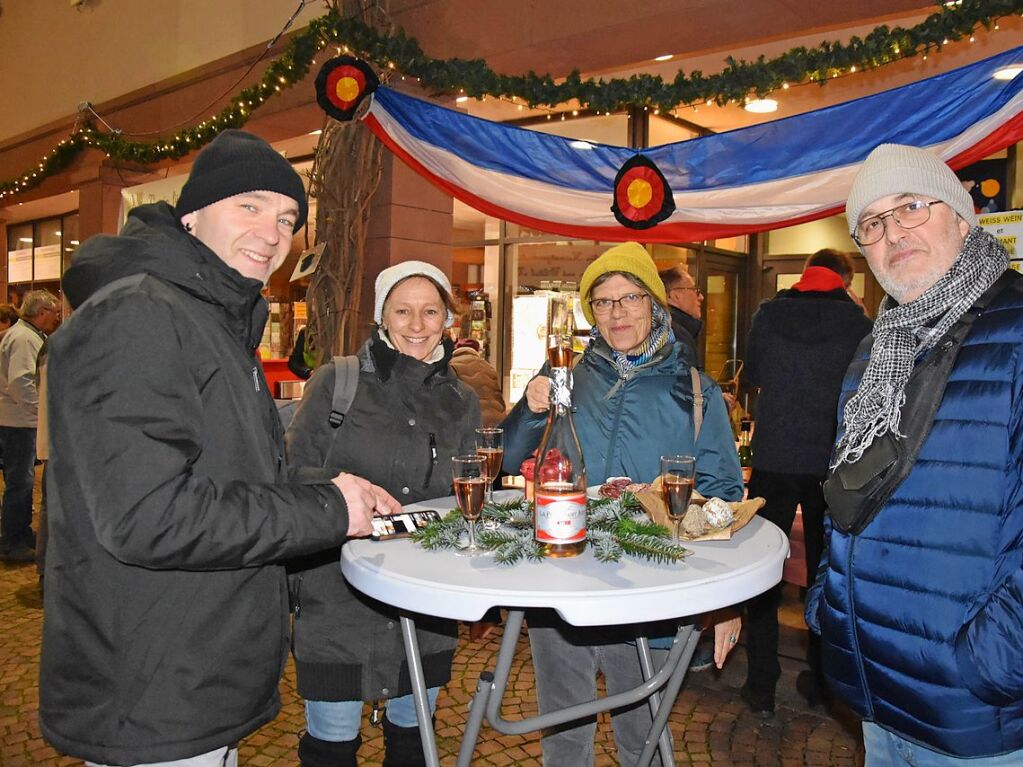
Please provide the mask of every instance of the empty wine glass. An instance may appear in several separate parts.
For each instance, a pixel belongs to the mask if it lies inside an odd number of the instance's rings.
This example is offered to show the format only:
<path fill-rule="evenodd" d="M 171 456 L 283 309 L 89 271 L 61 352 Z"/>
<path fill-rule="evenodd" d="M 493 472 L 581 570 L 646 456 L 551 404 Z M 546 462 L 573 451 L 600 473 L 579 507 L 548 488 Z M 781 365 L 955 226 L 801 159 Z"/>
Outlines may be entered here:
<path fill-rule="evenodd" d="M 463 554 L 470 556 L 476 555 L 482 551 L 476 544 L 476 523 L 482 512 L 487 481 L 486 468 L 486 460 L 478 455 L 453 456 L 452 465 L 455 495 L 460 512 L 468 525 L 469 543 Z"/>
<path fill-rule="evenodd" d="M 681 543 L 680 532 L 680 525 L 688 507 L 692 495 L 695 478 L 695 457 L 686 455 L 665 455 L 660 458 L 661 493 L 669 516 L 673 523 L 672 541 L 676 544 Z"/>
<path fill-rule="evenodd" d="M 503 429 L 498 427 L 484 427 L 475 429 L 477 454 L 485 459 L 486 471 L 488 486 L 487 501 L 493 504 L 493 485 L 500 471 L 503 459 Z"/>

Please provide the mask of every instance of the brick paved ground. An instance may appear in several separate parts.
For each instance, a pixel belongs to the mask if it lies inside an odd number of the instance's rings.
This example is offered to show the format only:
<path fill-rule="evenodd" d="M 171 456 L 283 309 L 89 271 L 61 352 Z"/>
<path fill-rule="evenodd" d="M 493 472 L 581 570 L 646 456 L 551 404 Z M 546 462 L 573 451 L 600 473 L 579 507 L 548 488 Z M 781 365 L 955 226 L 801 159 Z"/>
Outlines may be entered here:
<path fill-rule="evenodd" d="M 747 711 L 737 695 L 745 673 L 745 654 L 740 646 L 720 674 L 708 671 L 690 674 L 669 718 L 679 765 L 700 765 L 758 767 L 795 767 L 799 765 L 850 767 L 862 763 L 856 723 L 807 706 L 794 690 L 795 675 L 804 667 L 800 646 L 804 635 L 796 594 L 789 594 L 783 616 L 782 645 L 783 676 L 778 689 L 778 709 L 774 719 L 764 721 Z M 0 565 L 0 767 L 35 765 L 81 765 L 78 760 L 59 756 L 41 740 L 37 720 L 38 701 L 37 678 L 42 612 L 41 594 L 33 565 Z M 464 633 L 455 661 L 455 676 L 438 701 L 437 735 L 442 764 L 453 766 L 469 700 L 480 672 L 492 666 L 500 637 L 473 644 Z M 241 743 L 241 764 L 262 767 L 296 765 L 295 748 L 303 723 L 301 700 L 295 695 L 293 669 L 289 666 L 281 685 L 283 708 L 279 717 Z M 473 764 L 492 766 L 541 764 L 538 736 L 502 736 L 485 727 Z M 522 637 L 504 711 L 505 717 L 527 716 L 536 713 L 528 645 Z M 364 742 L 360 756 L 365 765 L 379 765 L 383 756 L 381 731 L 366 724 L 362 733 Z M 607 717 L 600 719 L 597 740 L 597 767 L 616 765 L 615 751 Z"/>

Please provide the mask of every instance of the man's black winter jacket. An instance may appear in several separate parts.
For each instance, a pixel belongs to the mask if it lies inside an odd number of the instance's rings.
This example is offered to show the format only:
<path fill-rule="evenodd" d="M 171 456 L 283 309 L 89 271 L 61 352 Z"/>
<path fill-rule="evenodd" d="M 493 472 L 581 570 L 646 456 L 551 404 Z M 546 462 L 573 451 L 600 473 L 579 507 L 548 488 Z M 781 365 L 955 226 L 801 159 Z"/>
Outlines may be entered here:
<path fill-rule="evenodd" d="M 120 237 L 98 236 L 81 247 L 63 283 L 76 312 L 50 340 L 49 385 L 51 456 L 48 470 L 49 538 L 40 683 L 40 717 L 43 736 L 61 752 L 98 763 L 129 764 L 186 758 L 234 743 L 273 718 L 279 710 L 278 683 L 288 649 L 288 604 L 283 559 L 340 544 L 348 525 L 343 499 L 331 485 L 305 486 L 286 483 L 281 428 L 254 350 L 267 315 L 259 282 L 242 276 L 182 229 L 170 206 L 162 203 L 134 209 Z"/>

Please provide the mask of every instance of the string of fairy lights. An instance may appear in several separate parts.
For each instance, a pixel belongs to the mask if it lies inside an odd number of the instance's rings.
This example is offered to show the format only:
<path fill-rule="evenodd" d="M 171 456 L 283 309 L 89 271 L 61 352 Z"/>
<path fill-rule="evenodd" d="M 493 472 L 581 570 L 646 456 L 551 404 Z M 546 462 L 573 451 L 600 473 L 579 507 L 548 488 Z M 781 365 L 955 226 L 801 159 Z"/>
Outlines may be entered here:
<path fill-rule="evenodd" d="M 291 38 L 284 52 L 269 62 L 258 82 L 239 91 L 220 112 L 195 125 L 154 141 L 135 141 L 121 131 L 97 129 L 90 106 L 67 136 L 30 168 L 0 183 L 0 200 L 30 190 L 68 166 L 82 151 L 97 150 L 118 161 L 146 165 L 182 157 L 208 143 L 224 129 L 241 127 L 262 104 L 305 78 L 320 52 L 355 55 L 372 64 L 386 76 L 413 79 L 430 93 L 480 99 L 497 98 L 525 109 L 545 111 L 547 119 L 585 114 L 609 114 L 633 108 L 675 114 L 680 109 L 741 103 L 804 83 L 821 83 L 910 57 L 928 54 L 958 40 L 973 39 L 978 28 L 998 29 L 998 19 L 1023 14 L 1023 0 L 955 0 L 937 3 L 937 10 L 912 28 L 878 26 L 864 37 L 854 37 L 846 42 L 823 42 L 815 48 L 796 47 L 774 58 L 745 61 L 728 57 L 723 71 L 713 74 L 680 71 L 670 80 L 649 73 L 610 79 L 583 78 L 577 69 L 558 81 L 550 75 L 505 75 L 495 72 L 482 59 L 432 59 L 401 28 L 393 33 L 381 32 L 355 18 L 343 17 L 334 7 Z"/>

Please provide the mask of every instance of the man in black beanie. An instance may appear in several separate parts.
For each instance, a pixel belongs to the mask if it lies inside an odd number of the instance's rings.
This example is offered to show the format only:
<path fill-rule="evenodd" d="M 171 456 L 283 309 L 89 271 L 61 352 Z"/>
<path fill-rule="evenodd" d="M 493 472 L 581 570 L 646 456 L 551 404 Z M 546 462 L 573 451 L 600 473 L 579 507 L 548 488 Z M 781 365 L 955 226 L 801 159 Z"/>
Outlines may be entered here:
<path fill-rule="evenodd" d="M 303 183 L 288 162 L 260 138 L 228 129 L 199 154 L 175 209 L 163 202 L 134 208 L 120 236 L 94 236 L 77 252 L 62 285 L 76 312 L 51 339 L 49 360 L 51 461 L 48 468 L 49 536 L 40 683 L 40 722 L 44 737 L 61 752 L 101 765 L 235 765 L 238 741 L 275 717 L 279 710 L 278 681 L 289 647 L 289 613 L 283 560 L 340 545 L 347 536 L 369 534 L 372 514 L 397 512 L 399 504 L 378 487 L 350 474 L 289 480 L 285 467 L 282 429 L 255 352 L 268 314 L 261 289 L 289 252 L 294 232 L 307 220 Z"/>

